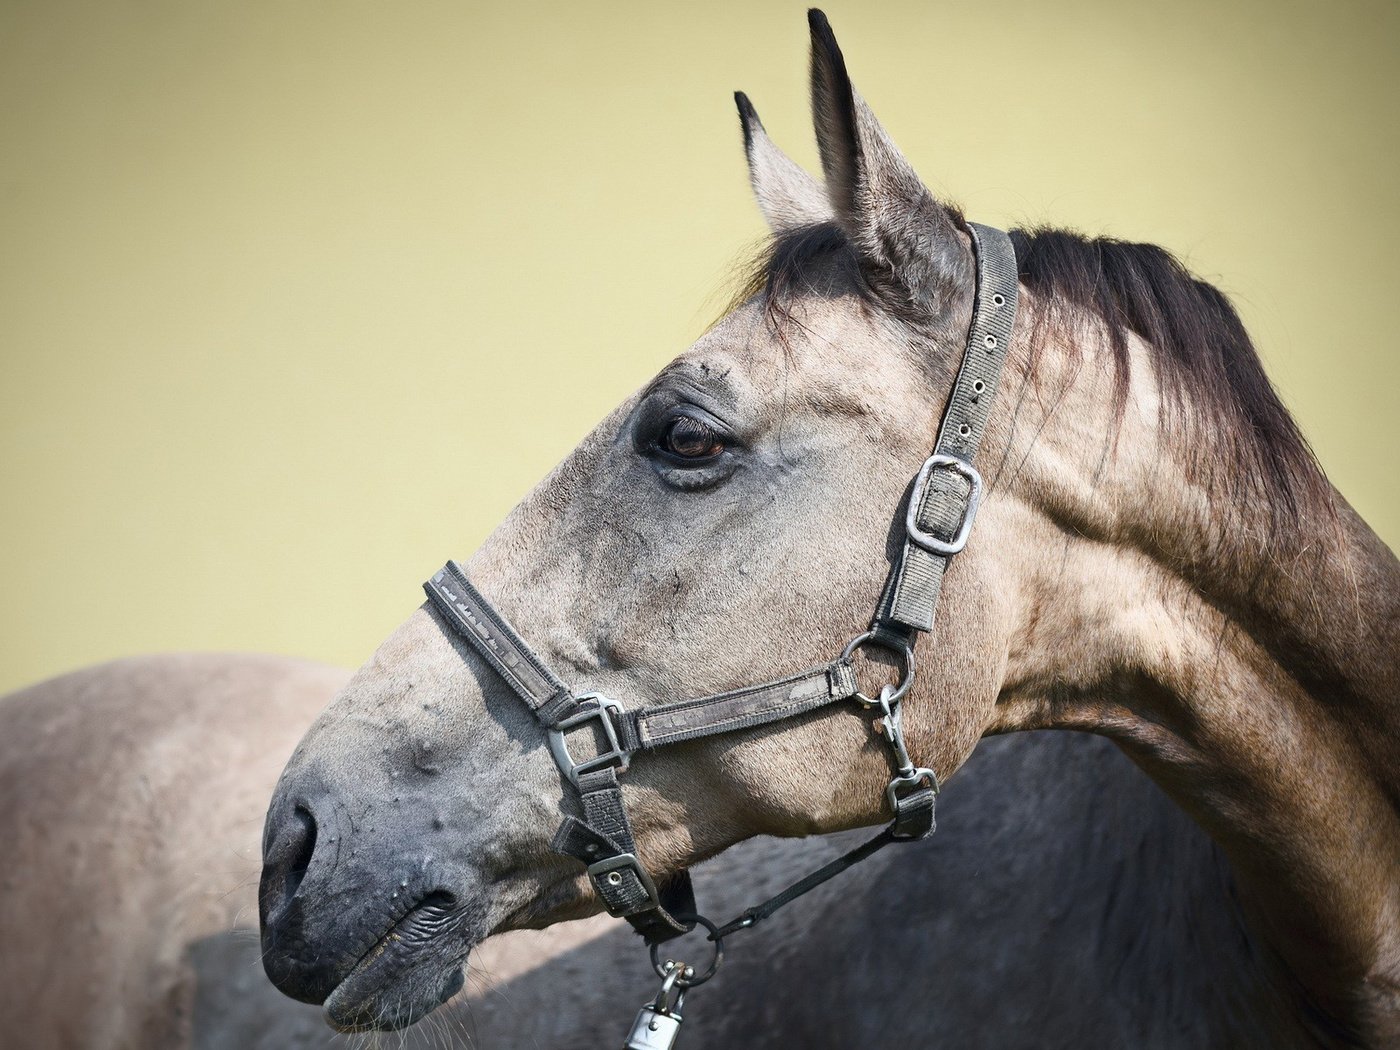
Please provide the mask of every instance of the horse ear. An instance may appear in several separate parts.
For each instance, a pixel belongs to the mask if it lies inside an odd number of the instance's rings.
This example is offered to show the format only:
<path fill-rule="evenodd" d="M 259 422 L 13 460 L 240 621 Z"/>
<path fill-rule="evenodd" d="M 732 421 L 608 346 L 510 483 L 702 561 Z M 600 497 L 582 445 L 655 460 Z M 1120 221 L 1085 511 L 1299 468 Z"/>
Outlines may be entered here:
<path fill-rule="evenodd" d="M 751 102 L 742 91 L 734 95 L 740 117 L 751 184 L 760 208 L 772 232 L 780 234 L 796 228 L 835 221 L 835 214 L 825 191 L 818 182 L 777 147 L 768 136 Z"/>
<path fill-rule="evenodd" d="M 889 295 L 897 305 L 910 305 L 922 312 L 937 314 L 967 284 L 971 261 L 952 214 L 935 200 L 853 87 L 828 20 L 819 9 L 809 11 L 812 50 L 811 85 L 814 122 L 828 192 L 839 223 L 858 251 L 868 281 L 877 292 Z"/>

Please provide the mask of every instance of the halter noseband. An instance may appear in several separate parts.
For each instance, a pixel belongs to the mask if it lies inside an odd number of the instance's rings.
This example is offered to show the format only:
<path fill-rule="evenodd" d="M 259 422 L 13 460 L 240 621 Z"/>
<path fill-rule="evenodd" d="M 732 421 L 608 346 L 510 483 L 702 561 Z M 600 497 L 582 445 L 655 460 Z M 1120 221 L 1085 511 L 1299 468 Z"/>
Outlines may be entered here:
<path fill-rule="evenodd" d="M 599 693 L 577 693 L 560 680 L 467 578 L 461 567 L 452 560 L 423 587 L 448 624 L 468 641 L 533 712 L 547 732 L 550 749 L 564 779 L 580 795 L 583 819 L 566 815 L 551 848 L 581 861 L 608 913 L 625 918 L 653 947 L 703 924 L 714 942 L 734 930 L 751 927 L 791 900 L 891 842 L 923 839 L 933 833 L 937 778 L 931 769 L 915 766 L 904 745 L 900 701 L 914 679 L 914 640 L 931 629 L 947 563 L 966 545 L 982 495 L 982 479 L 971 463 L 983 436 L 1009 344 L 1017 303 L 1017 266 L 1011 239 L 1001 230 L 969 222 L 976 261 L 976 285 L 972 324 L 934 448 L 913 481 L 904 518 L 905 537 L 868 630 L 851 641 L 833 662 L 786 678 L 724 693 L 633 709 Z M 848 698 L 882 711 L 881 730 L 891 747 L 897 770 L 885 793 L 895 818 L 876 837 L 719 929 L 697 915 L 688 871 L 659 888 L 638 860 L 618 781 L 634 754 L 697 738 L 736 731 L 796 716 Z M 851 661 L 857 649 L 869 646 L 885 649 L 899 657 L 900 681 L 873 698 L 859 692 Z M 607 746 L 597 755 L 579 762 L 568 749 L 568 734 L 596 722 Z M 704 976 L 679 981 L 680 988 L 700 983 Z"/>

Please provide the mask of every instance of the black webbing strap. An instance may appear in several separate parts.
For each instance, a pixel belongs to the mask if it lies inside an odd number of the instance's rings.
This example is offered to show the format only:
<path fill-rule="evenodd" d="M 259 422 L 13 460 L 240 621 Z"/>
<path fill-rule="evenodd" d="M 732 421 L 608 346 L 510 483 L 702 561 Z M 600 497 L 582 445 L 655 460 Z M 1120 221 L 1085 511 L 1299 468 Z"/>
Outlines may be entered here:
<path fill-rule="evenodd" d="M 901 794 L 891 801 L 895 816 L 888 829 L 895 840 L 919 840 L 931 836 L 936 829 L 936 799 L 940 786 L 930 777 L 927 781 L 919 780 L 907 794 Z"/>
<path fill-rule="evenodd" d="M 973 319 L 963 357 L 940 427 L 934 450 L 914 486 L 906 516 L 907 536 L 889 577 L 874 621 L 876 629 L 898 634 L 931 630 L 944 572 L 951 557 L 963 548 L 980 500 L 982 480 L 971 464 L 984 434 L 1007 353 L 1016 312 L 1018 268 L 1012 243 L 1004 231 L 968 222 L 975 249 L 977 277 Z"/>
<path fill-rule="evenodd" d="M 769 917 L 781 908 L 809 892 L 842 872 L 866 859 L 885 846 L 900 840 L 892 825 L 882 830 L 879 834 L 830 862 L 758 905 L 751 907 L 709 935 L 709 940 L 718 940 L 739 930 L 751 928 Z"/>
<path fill-rule="evenodd" d="M 779 680 L 724 693 L 628 711 L 619 718 L 618 735 L 622 747 L 629 751 L 646 750 L 697 738 L 744 729 L 800 714 L 854 696 L 857 686 L 851 663 L 838 659 L 827 665 Z"/>
<path fill-rule="evenodd" d="M 614 768 L 603 768 L 578 775 L 584 820 L 566 816 L 550 846 L 556 852 L 576 858 L 584 864 L 595 889 L 609 914 L 627 919 L 648 943 L 660 943 L 690 930 L 694 921 L 679 920 L 678 915 L 693 915 L 697 910 L 690 875 L 685 870 L 659 889 L 639 861 Z"/>
<path fill-rule="evenodd" d="M 572 692 L 535 654 L 514 629 L 475 588 L 457 562 L 451 560 L 424 585 L 425 592 L 456 632 L 467 640 L 547 727 L 552 727 L 578 707 Z"/>

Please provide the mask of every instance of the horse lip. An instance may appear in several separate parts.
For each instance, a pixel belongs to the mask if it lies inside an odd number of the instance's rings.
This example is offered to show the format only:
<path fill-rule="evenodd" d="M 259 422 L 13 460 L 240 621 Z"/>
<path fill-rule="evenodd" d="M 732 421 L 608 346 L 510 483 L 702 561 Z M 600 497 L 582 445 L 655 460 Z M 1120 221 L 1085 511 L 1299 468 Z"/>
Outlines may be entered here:
<path fill-rule="evenodd" d="M 324 1001 L 323 1010 L 329 1026 L 347 1032 L 404 1028 L 417 1021 L 455 994 L 463 985 L 462 965 L 471 946 L 463 942 L 460 952 L 441 952 L 444 938 L 461 928 L 464 912 L 452 895 L 439 891 L 426 894 L 398 920 L 354 963 Z M 377 1006 L 388 985 L 407 972 L 427 968 L 448 971 L 435 1000 L 399 1004 L 394 1014 L 386 1014 Z M 386 966 L 392 967 L 387 975 L 375 973 Z"/>

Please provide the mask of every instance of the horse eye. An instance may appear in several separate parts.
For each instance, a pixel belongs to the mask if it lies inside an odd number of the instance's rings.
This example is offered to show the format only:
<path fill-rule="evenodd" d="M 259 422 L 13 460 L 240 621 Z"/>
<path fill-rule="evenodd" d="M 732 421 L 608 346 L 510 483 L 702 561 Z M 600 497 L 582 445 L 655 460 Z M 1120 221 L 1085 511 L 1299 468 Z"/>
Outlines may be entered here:
<path fill-rule="evenodd" d="M 694 460 L 710 459 L 724 451 L 724 446 L 715 430 L 704 422 L 687 416 L 679 416 L 668 425 L 658 444 L 662 450 L 679 459 Z"/>

